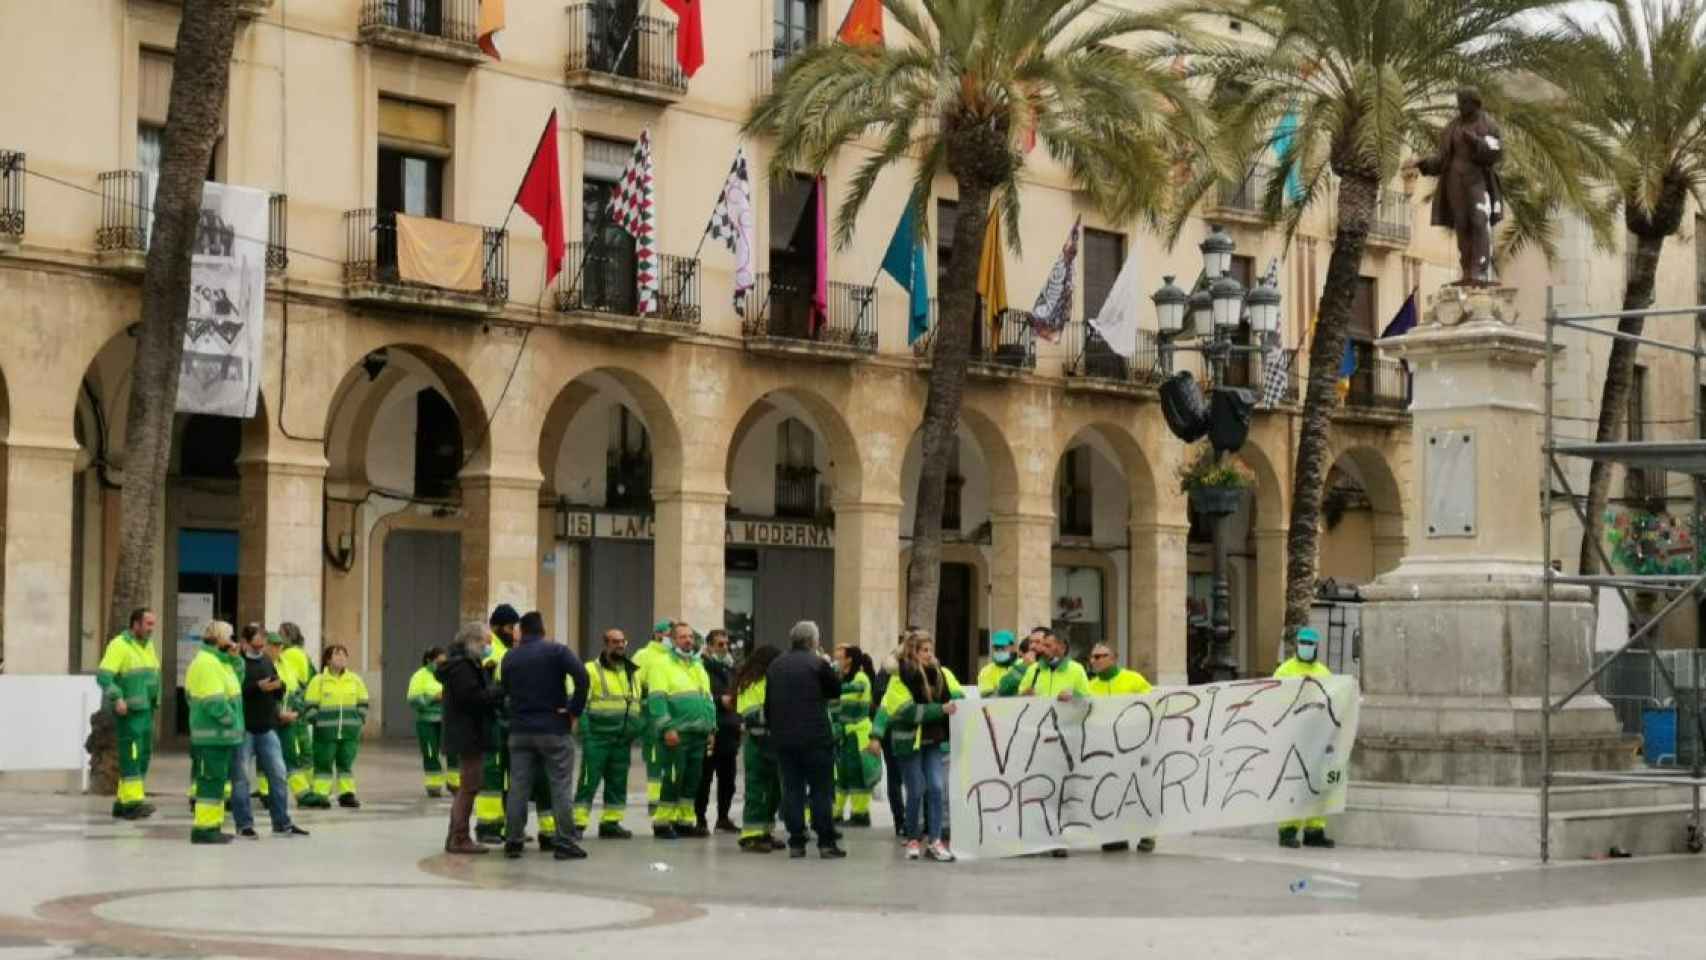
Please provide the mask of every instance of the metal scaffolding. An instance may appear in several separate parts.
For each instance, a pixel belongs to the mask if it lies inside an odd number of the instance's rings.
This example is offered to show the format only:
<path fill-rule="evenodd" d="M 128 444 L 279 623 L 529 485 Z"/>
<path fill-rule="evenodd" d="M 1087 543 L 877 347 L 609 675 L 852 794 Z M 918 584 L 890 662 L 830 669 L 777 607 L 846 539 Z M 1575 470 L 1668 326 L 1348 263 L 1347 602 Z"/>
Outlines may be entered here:
<path fill-rule="evenodd" d="M 1694 518 L 1700 518 L 1706 498 L 1706 416 L 1701 403 L 1703 348 L 1702 323 L 1706 321 L 1706 305 L 1587 314 L 1558 314 L 1549 295 L 1545 329 L 1543 450 L 1550 476 L 1542 484 L 1543 561 L 1542 666 L 1540 852 L 1543 863 L 1550 859 L 1551 790 L 1555 782 L 1615 784 L 1619 782 L 1689 786 L 1692 800 L 1685 840 L 1688 851 L 1699 853 L 1702 847 L 1701 793 L 1706 777 L 1706 718 L 1701 717 L 1701 680 L 1695 678 L 1690 696 L 1685 696 L 1673 673 L 1657 655 L 1651 658 L 1678 709 L 1679 733 L 1685 720 L 1695 728 L 1698 745 L 1689 768 L 1553 772 L 1550 719 L 1591 686 L 1616 661 L 1634 651 L 1651 652 L 1658 625 L 1690 599 L 1706 595 L 1706 571 L 1697 568 L 1685 575 L 1616 574 L 1602 543 L 1592 544 L 1602 575 L 1567 575 L 1554 568 L 1553 501 L 1554 479 L 1586 530 L 1585 499 L 1576 496 L 1560 458 L 1577 458 L 1646 470 L 1665 470 L 1688 474 L 1692 480 Z M 1561 442 L 1556 434 L 1555 387 L 1556 336 L 1564 328 L 1687 355 L 1692 359 L 1694 440 Z M 1633 629 L 1627 642 L 1554 703 L 1551 687 L 1552 654 L 1551 631 L 1554 586 L 1562 584 L 1614 588 L 1630 613 Z M 1670 319 L 1686 317 L 1694 324 L 1691 347 L 1605 327 L 1624 318 Z M 1673 595 L 1656 613 L 1640 622 L 1631 590 Z"/>

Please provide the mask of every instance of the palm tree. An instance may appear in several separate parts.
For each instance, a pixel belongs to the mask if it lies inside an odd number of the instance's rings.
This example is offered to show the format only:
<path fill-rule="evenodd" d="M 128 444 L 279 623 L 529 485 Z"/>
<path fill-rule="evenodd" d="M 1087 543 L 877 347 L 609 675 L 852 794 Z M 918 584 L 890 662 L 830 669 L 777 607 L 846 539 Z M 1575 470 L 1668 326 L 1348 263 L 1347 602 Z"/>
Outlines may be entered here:
<path fill-rule="evenodd" d="M 1205 150 L 1209 142 L 1201 108 L 1183 76 L 1167 67 L 1177 42 L 1173 19 L 1156 13 L 1104 13 L 1098 0 L 883 0 L 889 16 L 904 34 L 898 46 L 864 47 L 830 44 L 811 48 L 791 63 L 748 119 L 745 130 L 775 138 L 770 173 L 778 177 L 799 169 L 821 172 L 840 148 L 862 141 L 871 145 L 836 213 L 836 244 L 850 243 L 858 216 L 883 170 L 915 159 L 909 201 L 920 224 L 936 178 L 945 173 L 954 179 L 958 191 L 954 235 L 963 242 L 983 236 L 992 205 L 1000 211 L 1011 247 L 1019 249 L 1020 175 L 1029 160 L 1019 144 L 1030 131 L 1104 214 L 1117 221 L 1164 210 L 1174 161 L 1192 144 Z M 939 294 L 941 307 L 922 427 L 922 468 L 918 484 L 912 560 L 908 573 L 908 622 L 933 626 L 937 603 L 945 484 L 961 405 L 976 297 L 977 255 L 953 257 Z"/>
<path fill-rule="evenodd" d="M 154 199 L 152 229 L 141 294 L 141 318 L 128 406 L 117 559 L 109 616 L 110 633 L 127 625 L 129 609 L 149 603 L 176 401 L 190 293 L 191 250 L 200 213 L 202 187 L 218 136 L 220 118 L 225 102 L 237 20 L 237 0 L 185 0 L 178 29 L 160 174 Z"/>
<path fill-rule="evenodd" d="M 1459 88 L 1474 87 L 1506 133 L 1507 222 L 1501 229 L 1497 253 L 1504 258 L 1531 244 L 1550 255 L 1553 250 L 1552 214 L 1561 206 L 1582 210 L 1598 230 L 1603 228 L 1603 211 L 1594 207 L 1592 173 L 1601 167 L 1599 145 L 1550 104 L 1517 93 L 1516 87 L 1540 88 L 1539 78 L 1556 75 L 1571 45 L 1555 31 L 1540 30 L 1537 17 L 1563 5 L 1554 0 L 1184 0 L 1176 14 L 1237 19 L 1260 39 L 1258 43 L 1209 43 L 1192 50 L 1192 72 L 1214 78 L 1227 148 L 1252 163 L 1278 153 L 1263 200 L 1267 216 L 1292 236 L 1305 212 L 1320 201 L 1334 204 L 1335 241 L 1315 321 L 1294 474 L 1287 551 L 1286 623 L 1288 632 L 1306 622 L 1315 587 L 1321 504 L 1328 468 L 1328 429 L 1337 401 L 1335 389 L 1368 231 L 1380 189 L 1397 174 L 1407 153 L 1431 155 Z M 1175 238 L 1191 209 L 1217 181 L 1217 171 L 1208 168 L 1196 176 L 1172 222 Z"/>
<path fill-rule="evenodd" d="M 1568 30 L 1584 51 L 1576 69 L 1566 74 L 1568 96 L 1578 118 L 1614 146 L 1616 199 L 1635 245 L 1622 299 L 1623 309 L 1641 309 L 1653 305 L 1656 268 L 1666 239 L 1678 233 L 1690 197 L 1703 206 L 1706 169 L 1706 4 L 1698 0 L 1616 0 L 1614 16 L 1604 27 L 1571 22 Z M 1625 415 L 1638 342 L 1621 338 L 1613 340 L 1599 408 L 1596 441 L 1616 440 Z M 1611 473 L 1609 465 L 1596 461 L 1590 466 L 1586 520 L 1580 554 L 1580 571 L 1590 574 L 1599 568 L 1596 546 L 1601 539 Z M 1645 325 L 1640 317 L 1620 318 L 1619 332 L 1639 336 Z"/>

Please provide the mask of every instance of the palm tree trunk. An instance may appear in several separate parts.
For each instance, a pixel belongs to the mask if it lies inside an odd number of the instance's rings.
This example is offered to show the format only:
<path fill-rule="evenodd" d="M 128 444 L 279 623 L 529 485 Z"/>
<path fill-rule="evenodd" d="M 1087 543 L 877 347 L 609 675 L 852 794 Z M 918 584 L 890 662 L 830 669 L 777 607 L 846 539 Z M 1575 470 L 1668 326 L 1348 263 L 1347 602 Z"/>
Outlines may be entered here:
<path fill-rule="evenodd" d="M 227 91 L 236 24 L 236 0 L 184 0 L 177 38 L 160 175 L 154 202 L 152 230 L 141 297 L 141 319 L 129 399 L 117 553 L 108 634 L 126 626 L 129 609 L 148 604 L 170 447 L 190 291 L 191 250 L 199 217 L 203 182 L 216 144 Z"/>
<path fill-rule="evenodd" d="M 1638 343 L 1617 337 L 1613 340 L 1601 397 L 1595 441 L 1610 442 L 1620 439 L 1631 384 Z M 1611 464 L 1594 460 L 1589 470 L 1586 516 L 1579 556 L 1579 571 L 1586 576 L 1600 572 L 1596 545 L 1602 538 L 1611 477 Z M 1656 236 L 1638 236 L 1632 266 L 1626 281 L 1623 310 L 1645 309 L 1653 304 L 1656 271 L 1665 236 L 1661 233 Z M 1618 332 L 1639 336 L 1645 327 L 1643 317 L 1625 317 L 1618 320 Z"/>
<path fill-rule="evenodd" d="M 945 487 L 958 428 L 969 357 L 971 329 L 976 309 L 977 247 L 987 225 L 990 189 L 964 177 L 958 179 L 955 235 L 957 249 L 941 285 L 939 318 L 932 351 L 932 362 L 922 426 L 922 461 L 916 494 L 912 554 L 907 573 L 907 625 L 934 631 L 939 593 Z"/>
<path fill-rule="evenodd" d="M 1316 585 L 1321 504 L 1330 463 L 1328 440 L 1331 418 L 1338 405 L 1337 384 L 1369 226 L 1380 186 L 1375 180 L 1348 176 L 1341 183 L 1337 204 L 1337 232 L 1311 342 L 1309 370 L 1294 470 L 1287 547 L 1285 626 L 1288 638 L 1294 629 L 1307 623 Z"/>

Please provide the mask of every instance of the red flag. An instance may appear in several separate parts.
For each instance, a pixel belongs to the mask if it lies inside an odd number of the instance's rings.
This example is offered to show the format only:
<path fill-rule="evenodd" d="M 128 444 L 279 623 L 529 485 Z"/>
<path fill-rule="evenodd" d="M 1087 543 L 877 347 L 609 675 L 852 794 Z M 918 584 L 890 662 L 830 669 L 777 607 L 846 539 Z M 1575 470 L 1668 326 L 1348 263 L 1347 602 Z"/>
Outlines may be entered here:
<path fill-rule="evenodd" d="M 664 4 L 677 14 L 680 21 L 677 38 L 676 59 L 684 74 L 690 79 L 704 62 L 703 33 L 701 14 L 702 0 L 663 0 Z"/>
<path fill-rule="evenodd" d="M 851 46 L 873 46 L 880 47 L 884 45 L 882 0 L 854 0 L 836 33 L 838 41 Z"/>
<path fill-rule="evenodd" d="M 514 202 L 540 226 L 547 253 L 546 266 L 546 285 L 550 283 L 560 271 L 564 257 L 565 247 L 557 133 L 557 112 L 553 110 L 542 134 Z"/>

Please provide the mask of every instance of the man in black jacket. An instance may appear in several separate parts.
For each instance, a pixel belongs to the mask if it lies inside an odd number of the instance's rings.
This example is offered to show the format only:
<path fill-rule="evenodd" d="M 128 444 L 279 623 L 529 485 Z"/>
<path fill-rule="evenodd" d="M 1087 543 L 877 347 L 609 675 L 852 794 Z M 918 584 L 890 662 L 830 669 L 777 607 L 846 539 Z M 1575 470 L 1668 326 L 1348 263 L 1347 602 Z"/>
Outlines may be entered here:
<path fill-rule="evenodd" d="M 736 763 L 740 741 L 740 717 L 735 709 L 733 687 L 734 665 L 727 631 L 719 628 L 707 632 L 702 663 L 710 681 L 712 697 L 716 708 L 717 728 L 709 761 L 704 767 L 696 798 L 697 827 L 701 831 L 706 830 L 712 776 L 717 778 L 717 802 L 718 818 L 714 827 L 717 832 L 738 833 L 739 829 L 729 817 L 735 790 Z"/>
<path fill-rule="evenodd" d="M 778 657 L 766 673 L 765 718 L 776 750 L 782 785 L 782 814 L 789 833 L 790 857 L 804 857 L 807 837 L 804 813 L 809 796 L 812 826 L 816 830 L 820 857 L 830 860 L 847 856 L 837 844 L 833 824 L 834 738 L 828 714 L 831 703 L 839 699 L 841 683 L 834 669 L 819 651 L 819 629 L 813 621 L 800 621 L 790 631 L 790 652 Z"/>
<path fill-rule="evenodd" d="M 551 847 L 557 860 L 582 859 L 587 855 L 573 839 L 572 792 L 574 744 L 570 736 L 575 722 L 585 708 L 589 678 L 579 658 L 565 646 L 545 639 L 542 615 L 533 610 L 522 617 L 520 642 L 506 655 L 501 666 L 501 683 L 509 708 L 510 789 L 507 796 L 505 857 L 518 858 L 524 848 L 527 803 L 532 795 L 536 764 L 544 767 L 555 817 L 556 835 Z M 567 681 L 573 679 L 574 699 L 567 694 Z"/>
<path fill-rule="evenodd" d="M 236 752 L 233 765 L 231 807 L 238 836 L 247 839 L 259 839 L 254 827 L 249 779 L 251 762 L 256 760 L 270 787 L 266 799 L 274 836 L 303 837 L 309 833 L 293 823 L 288 812 L 289 788 L 281 747 L 276 731 L 281 719 L 288 722 L 295 719 L 294 713 L 279 711 L 285 689 L 273 663 L 265 656 L 266 632 L 260 624 L 250 623 L 242 628 L 242 650 L 245 666 L 242 688 L 245 735 Z"/>

